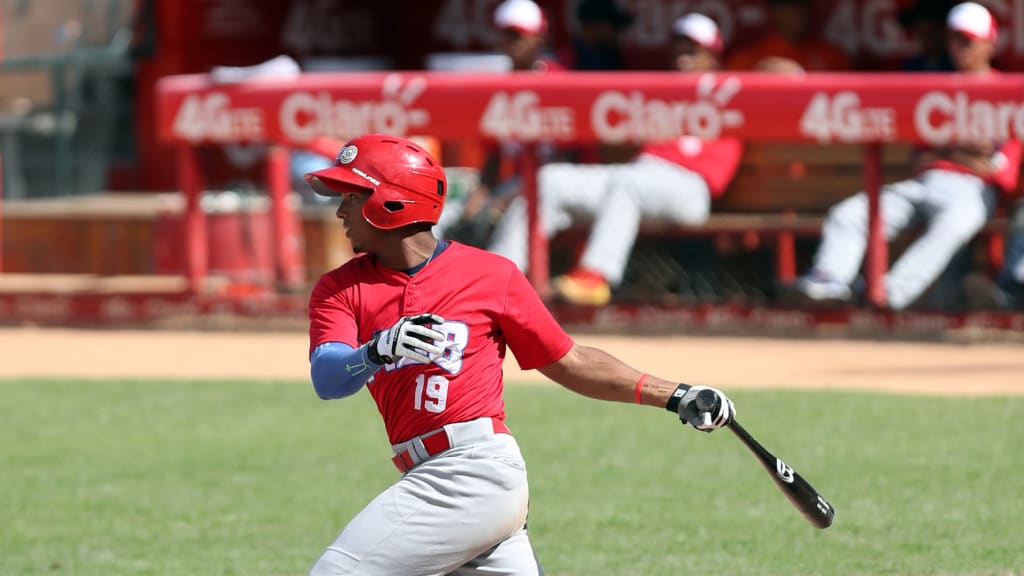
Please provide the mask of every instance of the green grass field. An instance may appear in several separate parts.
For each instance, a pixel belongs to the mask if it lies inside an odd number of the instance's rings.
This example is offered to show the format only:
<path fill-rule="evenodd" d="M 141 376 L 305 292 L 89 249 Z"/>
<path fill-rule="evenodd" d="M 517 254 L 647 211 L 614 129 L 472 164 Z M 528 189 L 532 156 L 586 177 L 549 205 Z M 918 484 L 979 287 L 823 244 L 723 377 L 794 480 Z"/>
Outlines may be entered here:
<path fill-rule="evenodd" d="M 835 525 L 816 531 L 792 508 L 747 450 L 728 432 L 705 435 L 682 427 L 671 415 L 653 409 L 595 402 L 553 386 L 514 386 L 507 391 L 509 422 L 527 457 L 532 487 L 531 534 L 539 556 L 551 576 L 719 574 L 748 575 L 991 575 L 1024 574 L 1024 398 L 949 399 L 832 392 L 734 392 L 740 419 L 757 438 L 810 480 L 838 509 Z M 305 383 L 294 382 L 0 381 L 0 574 L 151 575 L 302 575 L 350 517 L 396 477 L 377 412 L 365 391 L 349 401 L 320 402 Z"/>

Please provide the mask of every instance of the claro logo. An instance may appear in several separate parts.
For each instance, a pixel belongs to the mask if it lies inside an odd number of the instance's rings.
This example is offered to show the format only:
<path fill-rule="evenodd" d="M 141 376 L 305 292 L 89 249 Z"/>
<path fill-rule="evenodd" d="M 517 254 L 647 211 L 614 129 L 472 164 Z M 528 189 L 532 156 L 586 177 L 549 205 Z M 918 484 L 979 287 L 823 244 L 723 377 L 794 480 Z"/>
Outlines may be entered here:
<path fill-rule="evenodd" d="M 413 108 L 413 104 L 426 88 L 427 80 L 422 77 L 413 77 L 407 81 L 399 74 L 390 74 L 383 81 L 380 101 L 358 101 L 342 99 L 334 100 L 328 92 L 313 93 L 300 91 L 290 94 L 283 102 L 279 111 L 279 121 L 282 132 L 288 139 L 298 142 L 307 142 L 318 136 L 327 135 L 342 139 L 346 139 L 360 134 L 373 132 L 404 136 L 410 129 L 425 126 L 431 117 L 426 110 Z"/>
<path fill-rule="evenodd" d="M 952 142 L 993 141 L 1000 142 L 1015 138 L 1024 137 L 1024 102 L 1003 101 L 997 102 L 970 98 L 965 92 L 957 92 L 952 95 L 944 92 L 929 92 L 920 99 L 914 111 L 914 120 L 916 130 L 926 142 L 936 145 L 944 145 Z"/>
<path fill-rule="evenodd" d="M 664 100 L 648 98 L 640 91 L 625 91 L 612 90 L 602 93 L 595 101 L 591 110 L 591 122 L 594 132 L 601 141 L 608 143 L 638 142 L 647 140 L 676 138 L 686 135 L 709 139 L 718 137 L 724 128 L 739 127 L 745 122 L 741 111 L 725 109 L 726 105 L 742 89 L 739 78 L 731 77 L 718 84 L 716 75 L 704 74 L 698 82 L 696 100 Z"/>
<path fill-rule="evenodd" d="M 414 76 L 407 81 L 399 74 L 389 74 L 382 84 L 380 100 L 359 101 L 343 99 L 334 100 L 327 91 L 316 92 L 298 91 L 289 94 L 281 103 L 278 114 L 280 128 L 286 138 L 296 142 L 307 142 L 318 136 L 327 135 L 343 139 L 370 132 L 386 133 L 403 136 L 412 128 L 423 126 L 429 122 L 429 113 L 425 110 L 413 108 L 413 104 L 426 87 L 426 78 Z M 219 92 L 186 96 L 174 118 L 173 127 L 174 134 L 188 141 L 229 141 L 264 140 L 268 134 L 264 113 L 261 108 L 233 106 L 229 95 Z"/>

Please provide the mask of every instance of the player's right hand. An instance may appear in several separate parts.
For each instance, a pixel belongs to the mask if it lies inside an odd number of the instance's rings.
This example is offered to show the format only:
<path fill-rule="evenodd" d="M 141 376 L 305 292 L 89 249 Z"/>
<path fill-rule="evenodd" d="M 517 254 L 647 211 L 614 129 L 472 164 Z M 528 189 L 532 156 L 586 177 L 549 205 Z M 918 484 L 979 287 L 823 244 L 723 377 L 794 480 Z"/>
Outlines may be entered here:
<path fill-rule="evenodd" d="M 368 345 L 368 356 L 371 361 L 380 365 L 393 363 L 403 357 L 423 363 L 430 363 L 432 356 L 437 357 L 443 350 L 445 335 L 429 326 L 443 324 L 445 319 L 435 314 L 421 314 L 401 318 L 389 329 L 378 331 Z"/>
<path fill-rule="evenodd" d="M 704 386 L 692 386 L 682 397 L 678 406 L 678 414 L 682 422 L 704 432 L 710 432 L 728 424 L 736 414 L 736 410 L 732 401 L 722 392 L 715 388 Z M 703 390 L 712 392 L 698 399 L 698 397 Z"/>

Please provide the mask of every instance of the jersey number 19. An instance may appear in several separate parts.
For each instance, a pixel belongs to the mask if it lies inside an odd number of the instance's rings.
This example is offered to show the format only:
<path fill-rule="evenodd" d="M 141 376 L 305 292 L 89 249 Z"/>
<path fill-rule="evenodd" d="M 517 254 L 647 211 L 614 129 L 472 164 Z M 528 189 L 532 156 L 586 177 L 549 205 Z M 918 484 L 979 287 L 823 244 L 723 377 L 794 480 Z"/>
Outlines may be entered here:
<path fill-rule="evenodd" d="M 423 374 L 419 374 L 416 379 L 416 386 L 414 404 L 415 410 L 419 410 L 424 409 L 430 412 L 439 413 L 445 410 L 449 380 L 441 376 L 435 375 L 427 377 Z"/>
<path fill-rule="evenodd" d="M 446 405 L 449 380 L 439 375 L 426 376 L 420 373 L 416 378 L 416 387 L 414 401 L 414 409 L 437 413 L 444 412 Z M 456 322 L 446 322 L 442 325 L 434 326 L 436 330 L 446 334 L 447 346 L 442 356 L 434 362 L 451 374 L 457 374 L 462 368 L 462 355 L 468 340 L 468 328 L 464 323 Z"/>

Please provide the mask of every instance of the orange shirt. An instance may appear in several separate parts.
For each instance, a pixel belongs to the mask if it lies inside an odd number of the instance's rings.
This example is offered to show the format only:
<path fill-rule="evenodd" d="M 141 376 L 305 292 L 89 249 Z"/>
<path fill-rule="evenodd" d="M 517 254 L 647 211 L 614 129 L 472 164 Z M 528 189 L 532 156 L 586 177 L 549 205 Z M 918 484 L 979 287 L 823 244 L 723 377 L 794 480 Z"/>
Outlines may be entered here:
<path fill-rule="evenodd" d="M 797 44 L 792 43 L 775 33 L 769 32 L 752 45 L 738 51 L 727 60 L 726 68 L 733 70 L 753 70 L 761 60 L 767 57 L 779 57 L 797 61 L 807 72 L 824 71 L 842 71 L 850 68 L 849 60 L 843 51 L 832 45 L 815 38 L 809 38 Z"/>

